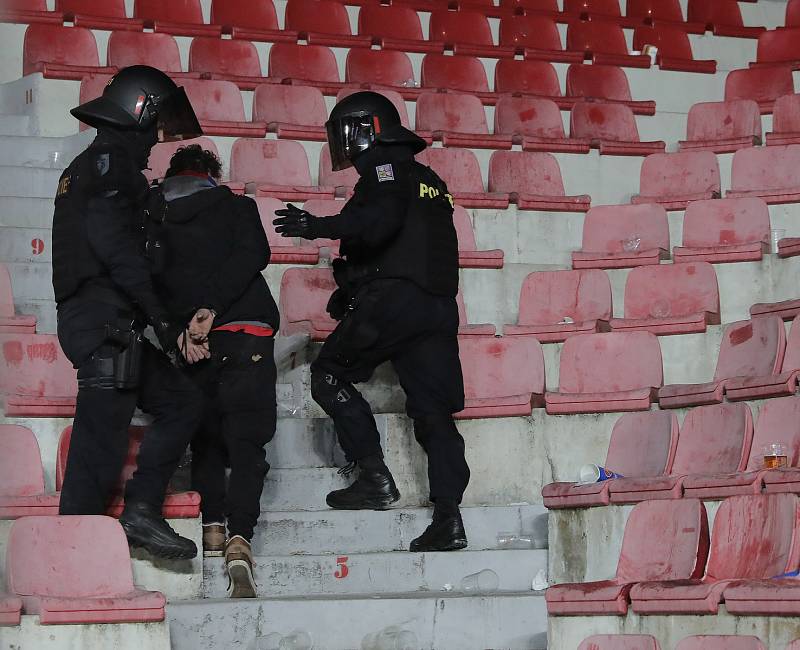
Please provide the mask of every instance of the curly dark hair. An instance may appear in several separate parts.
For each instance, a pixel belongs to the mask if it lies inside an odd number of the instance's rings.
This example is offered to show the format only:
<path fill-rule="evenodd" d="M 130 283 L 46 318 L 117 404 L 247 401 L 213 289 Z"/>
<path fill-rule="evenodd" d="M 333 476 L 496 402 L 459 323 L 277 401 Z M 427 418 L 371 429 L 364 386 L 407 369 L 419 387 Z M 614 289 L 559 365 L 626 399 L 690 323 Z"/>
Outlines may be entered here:
<path fill-rule="evenodd" d="M 164 178 L 168 178 L 181 172 L 189 170 L 202 173 L 206 173 L 215 179 L 219 179 L 221 175 L 222 164 L 216 154 L 208 149 L 203 149 L 198 143 L 178 148 L 170 160 L 170 164 Z"/>

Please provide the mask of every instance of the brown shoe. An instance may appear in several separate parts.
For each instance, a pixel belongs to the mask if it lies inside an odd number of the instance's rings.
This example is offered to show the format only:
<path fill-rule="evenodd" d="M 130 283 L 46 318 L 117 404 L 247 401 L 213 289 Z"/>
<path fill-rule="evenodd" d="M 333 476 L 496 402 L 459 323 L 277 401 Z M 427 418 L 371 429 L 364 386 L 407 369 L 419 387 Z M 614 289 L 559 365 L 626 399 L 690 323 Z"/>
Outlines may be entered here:
<path fill-rule="evenodd" d="M 203 552 L 205 557 L 221 557 L 225 549 L 226 533 L 224 524 L 203 524 L 202 529 Z"/>
<path fill-rule="evenodd" d="M 229 578 L 228 596 L 232 598 L 253 598 L 257 597 L 252 568 L 252 555 L 250 543 L 241 536 L 235 535 L 226 542 L 225 549 L 225 560 Z"/>

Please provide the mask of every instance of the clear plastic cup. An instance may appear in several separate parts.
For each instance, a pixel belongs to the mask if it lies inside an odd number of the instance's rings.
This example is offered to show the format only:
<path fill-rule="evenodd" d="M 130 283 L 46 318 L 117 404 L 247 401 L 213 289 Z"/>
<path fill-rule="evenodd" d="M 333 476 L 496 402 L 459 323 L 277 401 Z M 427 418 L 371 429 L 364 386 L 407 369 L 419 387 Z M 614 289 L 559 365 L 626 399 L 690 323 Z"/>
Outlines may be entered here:
<path fill-rule="evenodd" d="M 513 532 L 500 532 L 497 536 L 497 547 L 501 549 L 529 549 L 534 548 L 534 541 L 532 536 L 521 533 Z"/>
<path fill-rule="evenodd" d="M 478 572 L 465 576 L 460 583 L 461 591 L 472 593 L 484 593 L 497 591 L 499 587 L 499 577 L 492 569 L 485 569 Z"/>
<path fill-rule="evenodd" d="M 776 469 L 788 466 L 788 449 L 786 444 L 774 442 L 765 444 L 762 450 L 765 469 Z"/>

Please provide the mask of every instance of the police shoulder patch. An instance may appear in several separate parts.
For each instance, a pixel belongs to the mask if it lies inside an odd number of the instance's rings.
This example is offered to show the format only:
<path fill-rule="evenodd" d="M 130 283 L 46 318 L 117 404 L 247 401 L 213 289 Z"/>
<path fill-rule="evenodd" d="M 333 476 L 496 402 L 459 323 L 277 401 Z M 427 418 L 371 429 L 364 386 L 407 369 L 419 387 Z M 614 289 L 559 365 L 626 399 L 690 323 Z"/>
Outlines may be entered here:
<path fill-rule="evenodd" d="M 388 163 L 387 164 L 376 166 L 376 170 L 377 178 L 379 182 L 393 181 L 395 180 L 392 164 Z"/>
<path fill-rule="evenodd" d="M 95 170 L 99 176 L 103 176 L 107 174 L 110 168 L 110 153 L 102 153 L 96 155 L 94 160 L 94 164 Z"/>

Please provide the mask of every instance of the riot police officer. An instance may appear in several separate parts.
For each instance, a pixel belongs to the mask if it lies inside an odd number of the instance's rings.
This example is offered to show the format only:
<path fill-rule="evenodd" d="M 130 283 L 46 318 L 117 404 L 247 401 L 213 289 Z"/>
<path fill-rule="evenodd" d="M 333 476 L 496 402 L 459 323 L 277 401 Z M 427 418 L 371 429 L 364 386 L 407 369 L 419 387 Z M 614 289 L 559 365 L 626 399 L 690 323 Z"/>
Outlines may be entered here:
<path fill-rule="evenodd" d="M 327 308 L 340 322 L 326 341 L 312 367 L 312 396 L 333 420 L 340 443 L 350 464 L 344 469 L 346 473 L 358 467 L 358 477 L 350 486 L 327 495 L 328 506 L 340 509 L 386 509 L 400 497 L 383 457 L 379 434 L 369 405 L 352 384 L 368 380 L 378 364 L 391 360 L 407 397 L 406 409 L 414 424 L 415 437 L 427 453 L 430 498 L 434 505 L 433 523 L 409 545 L 411 551 L 455 550 L 466 547 L 467 541 L 458 506 L 469 479 L 464 444 L 451 415 L 463 408 L 464 394 L 457 339 L 458 259 L 452 200 L 442 179 L 413 158 L 426 147 L 424 141 L 401 125 L 398 111 L 386 97 L 372 92 L 357 92 L 336 104 L 326 125 L 334 171 L 354 166 L 360 175 L 352 197 L 337 216 L 318 218 L 291 205 L 274 222 L 282 236 L 339 238 L 342 260 L 335 263 L 334 272 L 338 287 Z"/>
<path fill-rule="evenodd" d="M 172 365 L 164 352 L 175 351 L 182 327 L 173 327 L 152 286 L 149 263 L 144 254 L 143 207 L 149 185 L 142 173 L 152 148 L 160 138 L 191 137 L 202 133 L 186 94 L 165 73 L 147 66 L 134 66 L 123 69 L 109 81 L 101 96 L 70 111 L 78 120 L 97 128 L 97 138 L 63 171 L 57 188 L 53 224 L 53 285 L 57 306 L 59 342 L 78 372 L 77 405 L 60 502 L 60 514 L 104 514 L 109 497 L 119 479 L 128 447 L 128 426 L 137 405 L 154 418 L 143 440 L 137 460 L 138 469 L 125 486 L 125 507 L 120 519 L 131 546 L 141 546 L 154 555 L 171 558 L 191 558 L 198 552 L 193 542 L 176 534 L 160 514 L 167 484 L 200 420 L 202 398 L 199 390 Z M 141 335 L 147 323 L 152 325 L 163 351 L 159 351 Z"/>

